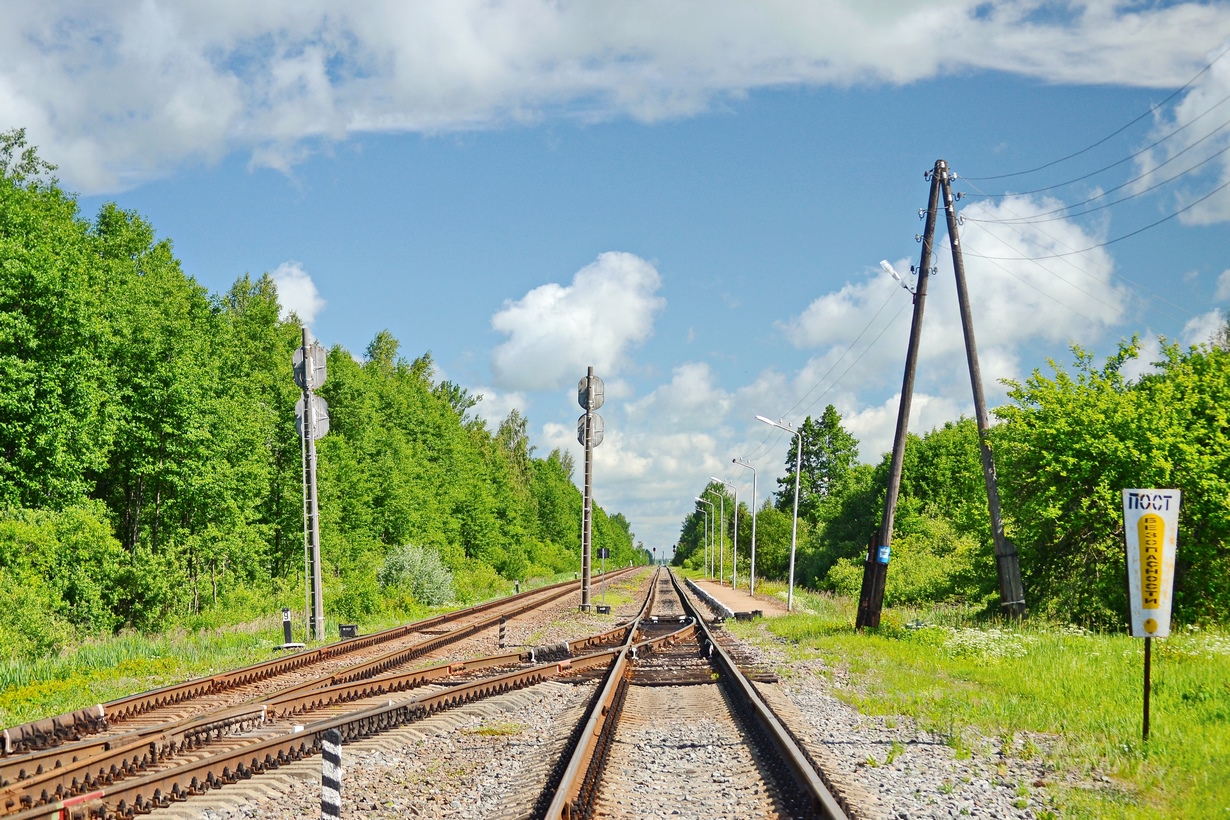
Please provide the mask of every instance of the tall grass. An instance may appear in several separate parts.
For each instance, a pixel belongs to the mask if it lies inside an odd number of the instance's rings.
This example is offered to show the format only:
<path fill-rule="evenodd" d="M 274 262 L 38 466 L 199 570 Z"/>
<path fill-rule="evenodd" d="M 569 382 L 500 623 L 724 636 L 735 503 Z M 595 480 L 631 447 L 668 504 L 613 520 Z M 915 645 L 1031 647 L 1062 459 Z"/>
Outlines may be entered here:
<path fill-rule="evenodd" d="M 1230 817 L 1230 633 L 1187 628 L 1154 643 L 1151 739 L 1142 743 L 1143 641 L 1120 634 L 1104 634 L 1032 620 L 1021 623 L 977 621 L 973 612 L 959 607 L 885 609 L 880 628 L 859 633 L 853 629 L 856 601 L 796 591 L 796 603 L 808 614 L 792 614 L 751 627 L 736 625 L 731 628 L 753 637 L 760 629 L 786 643 L 793 653 L 821 657 L 830 668 L 846 670 L 849 678 L 835 693 L 866 714 L 911 716 L 923 728 L 945 735 L 958 749 L 975 735 L 998 740 L 1012 754 L 1042 754 L 1056 773 L 1046 787 L 1065 817 Z"/>

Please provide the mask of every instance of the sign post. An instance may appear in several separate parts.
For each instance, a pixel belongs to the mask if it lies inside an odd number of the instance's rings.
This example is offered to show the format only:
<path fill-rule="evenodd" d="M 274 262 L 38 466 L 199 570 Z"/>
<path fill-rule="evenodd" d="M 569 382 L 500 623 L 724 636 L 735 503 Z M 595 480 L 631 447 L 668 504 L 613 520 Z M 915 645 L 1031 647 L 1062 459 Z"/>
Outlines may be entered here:
<path fill-rule="evenodd" d="M 1132 637 L 1144 637 L 1144 668 L 1142 740 L 1148 741 L 1150 725 L 1151 658 L 1151 642 L 1153 637 L 1167 637 L 1170 632 L 1174 570 L 1181 492 L 1176 489 L 1124 489 L 1123 496 L 1126 556 Z"/>

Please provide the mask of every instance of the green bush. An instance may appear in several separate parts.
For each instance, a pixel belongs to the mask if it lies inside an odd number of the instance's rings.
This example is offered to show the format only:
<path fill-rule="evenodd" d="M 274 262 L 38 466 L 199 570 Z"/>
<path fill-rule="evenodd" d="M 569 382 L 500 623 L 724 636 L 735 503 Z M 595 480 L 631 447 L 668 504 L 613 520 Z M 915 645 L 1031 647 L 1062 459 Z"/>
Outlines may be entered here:
<path fill-rule="evenodd" d="M 948 521 L 920 515 L 902 522 L 905 531 L 894 540 L 885 586 L 884 600 L 887 605 L 896 605 L 971 599 L 979 596 L 977 568 L 981 548 L 972 535 L 957 533 Z M 858 598 L 861 589 L 864 567 L 863 560 L 841 558 L 826 575 L 827 582 L 836 592 Z"/>
<path fill-rule="evenodd" d="M 404 545 L 389 552 L 378 572 L 377 577 L 381 590 L 388 594 L 407 590 L 419 603 L 430 606 L 446 603 L 455 597 L 453 573 L 443 562 L 435 550 L 414 545 Z"/>

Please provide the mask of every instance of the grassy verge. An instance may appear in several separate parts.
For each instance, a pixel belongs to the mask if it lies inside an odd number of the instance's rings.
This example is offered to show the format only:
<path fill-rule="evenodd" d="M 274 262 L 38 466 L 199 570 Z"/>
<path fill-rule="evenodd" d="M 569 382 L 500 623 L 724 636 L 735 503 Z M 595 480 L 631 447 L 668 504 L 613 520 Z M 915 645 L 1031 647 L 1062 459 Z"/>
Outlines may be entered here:
<path fill-rule="evenodd" d="M 260 662 L 273 657 L 273 648 L 283 641 L 280 615 L 251 619 L 243 617 L 256 606 L 234 606 L 187 620 L 183 625 L 159 634 L 128 633 L 88 641 L 55 654 L 37 659 L 0 658 L 0 728 L 71 711 L 139 692 Z M 368 615 L 361 620 L 361 632 L 367 634 L 463 606 L 458 604 L 431 609 L 390 611 Z M 573 579 L 571 571 L 548 577 L 530 578 L 522 586 L 523 591 Z M 631 596 L 623 584 L 608 584 L 608 602 L 622 604 Z M 302 612 L 296 608 L 295 640 L 302 640 Z M 336 619 L 329 618 L 330 640 L 336 640 Z M 278 599 L 293 601 L 294 590 Z M 228 615 L 240 623 L 224 625 Z M 512 594 L 512 582 L 507 582 L 506 594 Z M 272 608 L 266 600 L 261 608 Z M 321 644 L 309 641 L 309 648 Z"/>
<path fill-rule="evenodd" d="M 860 634 L 853 630 L 855 602 L 796 591 L 796 608 L 806 611 L 752 625 L 730 625 L 733 631 L 752 637 L 767 633 L 788 644 L 792 656 L 821 657 L 832 670 L 841 670 L 849 677 L 835 693 L 868 715 L 909 715 L 922 728 L 944 735 L 961 756 L 975 736 L 996 739 L 1014 754 L 1042 755 L 1055 772 L 1047 788 L 1064 817 L 1115 818 L 1200 817 L 1230 818 L 1230 634 L 1187 629 L 1154 644 L 1151 739 L 1141 743 L 1143 641 L 1122 635 L 1097 634 L 1033 621 L 1018 625 L 977 623 L 970 612 L 956 609 L 885 609 L 880 628 Z"/>

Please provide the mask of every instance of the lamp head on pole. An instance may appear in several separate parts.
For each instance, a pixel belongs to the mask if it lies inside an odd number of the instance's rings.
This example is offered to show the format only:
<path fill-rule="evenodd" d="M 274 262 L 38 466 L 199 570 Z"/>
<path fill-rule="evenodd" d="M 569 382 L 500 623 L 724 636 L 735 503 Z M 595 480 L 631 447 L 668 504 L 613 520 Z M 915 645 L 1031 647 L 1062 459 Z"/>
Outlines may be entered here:
<path fill-rule="evenodd" d="M 900 284 L 902 288 L 912 293 L 915 292 L 887 260 L 881 260 L 879 264 L 881 268 Z"/>
<path fill-rule="evenodd" d="M 771 426 L 784 430 L 792 434 L 797 432 L 794 428 L 786 424 L 782 420 L 774 421 L 766 417 L 757 414 L 756 419 Z"/>

